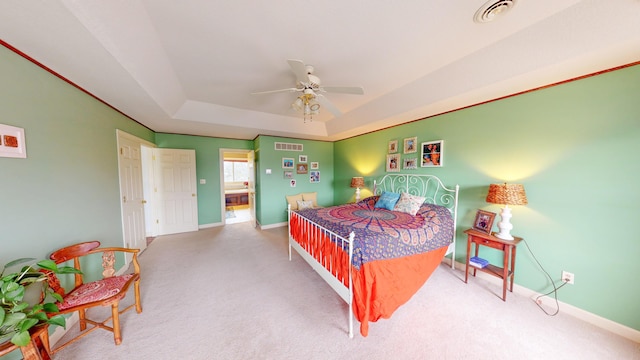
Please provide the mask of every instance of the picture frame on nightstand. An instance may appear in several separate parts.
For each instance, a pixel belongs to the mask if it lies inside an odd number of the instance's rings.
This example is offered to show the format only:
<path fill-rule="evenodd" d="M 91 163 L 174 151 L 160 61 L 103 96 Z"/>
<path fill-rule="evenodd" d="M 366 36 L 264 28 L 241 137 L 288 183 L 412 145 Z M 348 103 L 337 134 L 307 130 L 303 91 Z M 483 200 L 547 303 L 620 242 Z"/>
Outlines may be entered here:
<path fill-rule="evenodd" d="M 475 218 L 473 228 L 476 230 L 489 234 L 491 234 L 492 227 L 496 216 L 496 213 L 491 212 L 483 210 L 478 210 Z"/>

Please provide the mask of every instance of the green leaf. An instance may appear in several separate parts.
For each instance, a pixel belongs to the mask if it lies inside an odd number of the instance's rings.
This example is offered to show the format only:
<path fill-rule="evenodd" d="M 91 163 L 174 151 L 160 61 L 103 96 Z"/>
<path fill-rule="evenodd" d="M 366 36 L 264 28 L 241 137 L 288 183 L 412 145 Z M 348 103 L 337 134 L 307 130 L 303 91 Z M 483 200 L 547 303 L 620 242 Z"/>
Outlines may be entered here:
<path fill-rule="evenodd" d="M 44 303 L 43 306 L 44 311 L 48 313 L 58 313 L 59 311 L 59 310 L 58 306 L 54 303 Z"/>
<path fill-rule="evenodd" d="M 27 318 L 20 322 L 19 330 L 20 332 L 27 331 L 34 326 L 39 323 L 39 319 Z"/>
<path fill-rule="evenodd" d="M 58 270 L 58 267 L 56 263 L 53 260 L 47 259 L 39 262 L 36 264 L 42 268 L 55 272 L 59 271 Z"/>
<path fill-rule="evenodd" d="M 21 302 L 17 304 L 10 310 L 12 313 L 21 312 L 26 309 L 29 305 L 27 302 Z"/>
<path fill-rule="evenodd" d="M 0 326 L 4 326 L 3 325 L 5 319 L 6 313 L 4 309 L 5 308 L 0 308 Z"/>
<path fill-rule="evenodd" d="M 66 318 L 62 315 L 56 315 L 48 320 L 48 323 L 54 325 L 60 326 L 64 328 L 66 328 Z"/>
<path fill-rule="evenodd" d="M 5 320 L 3 324 L 3 326 L 12 326 L 17 324 L 21 321 L 26 318 L 26 314 L 22 313 L 8 313 L 5 318 Z"/>
<path fill-rule="evenodd" d="M 30 335 L 28 331 L 17 332 L 11 339 L 11 342 L 18 346 L 25 346 L 29 344 L 31 340 L 31 339 Z"/>
<path fill-rule="evenodd" d="M 5 263 L 4 269 L 9 268 L 16 265 L 28 262 L 31 262 L 37 260 L 34 258 L 18 258 L 20 259 L 16 259 L 6 264 Z"/>

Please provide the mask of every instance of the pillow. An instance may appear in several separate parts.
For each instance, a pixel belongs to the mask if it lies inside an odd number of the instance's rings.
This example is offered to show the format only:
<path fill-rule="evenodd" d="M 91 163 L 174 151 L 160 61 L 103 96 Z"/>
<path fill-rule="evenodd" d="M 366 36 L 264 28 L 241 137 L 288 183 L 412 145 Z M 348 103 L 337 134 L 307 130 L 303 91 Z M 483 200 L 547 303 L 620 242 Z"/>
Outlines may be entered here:
<path fill-rule="evenodd" d="M 302 199 L 302 200 L 307 201 L 312 201 L 313 205 L 313 207 L 317 207 L 317 192 L 313 192 L 309 193 L 301 193 Z"/>
<path fill-rule="evenodd" d="M 288 203 L 291 207 L 291 210 L 298 210 L 298 206 L 297 201 L 302 201 L 303 199 L 301 194 L 295 194 L 297 195 L 292 195 L 286 196 L 286 199 Z"/>
<path fill-rule="evenodd" d="M 381 208 L 389 210 L 393 210 L 396 204 L 400 197 L 400 194 L 391 192 L 386 192 L 386 191 L 381 194 L 381 195 L 375 205 L 375 208 Z"/>
<path fill-rule="evenodd" d="M 395 206 L 393 210 L 410 214 L 410 215 L 415 216 L 421 206 L 424 202 L 426 198 L 424 197 L 413 195 L 403 192 L 400 197 Z"/>
<path fill-rule="evenodd" d="M 314 207 L 313 204 L 314 203 L 310 200 L 306 201 L 302 201 L 298 200 L 297 203 L 298 210 L 311 209 Z"/>

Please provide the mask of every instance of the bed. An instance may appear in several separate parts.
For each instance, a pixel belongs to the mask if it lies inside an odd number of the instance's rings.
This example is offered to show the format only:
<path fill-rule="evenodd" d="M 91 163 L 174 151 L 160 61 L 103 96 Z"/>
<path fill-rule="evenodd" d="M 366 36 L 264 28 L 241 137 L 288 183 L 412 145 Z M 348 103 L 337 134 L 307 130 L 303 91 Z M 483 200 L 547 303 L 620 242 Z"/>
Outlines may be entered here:
<path fill-rule="evenodd" d="M 352 339 L 354 316 L 360 323 L 360 334 L 367 337 L 370 323 L 382 318 L 389 318 L 397 308 L 408 301 L 427 280 L 446 255 L 451 255 L 451 265 L 453 269 L 455 258 L 455 241 L 458 194 L 459 187 L 447 188 L 440 179 L 432 175 L 388 174 L 374 182 L 373 195 L 356 203 L 318 209 L 288 210 L 289 240 L 289 261 L 294 250 L 317 272 L 349 306 L 348 334 Z M 408 198 L 425 197 L 424 201 L 415 214 L 378 208 L 376 204 L 385 192 L 398 194 L 403 192 Z"/>

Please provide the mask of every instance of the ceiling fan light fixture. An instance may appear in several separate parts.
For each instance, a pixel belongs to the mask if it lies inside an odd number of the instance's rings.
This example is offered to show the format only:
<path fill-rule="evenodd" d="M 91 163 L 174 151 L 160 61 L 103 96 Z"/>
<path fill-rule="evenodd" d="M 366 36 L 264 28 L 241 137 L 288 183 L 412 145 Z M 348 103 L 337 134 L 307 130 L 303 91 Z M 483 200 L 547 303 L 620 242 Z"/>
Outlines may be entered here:
<path fill-rule="evenodd" d="M 516 5 L 518 0 L 490 0 L 487 2 L 477 10 L 474 16 L 474 21 L 478 23 L 483 23 L 492 21 L 496 18 L 503 15 L 512 8 Z"/>
<path fill-rule="evenodd" d="M 303 100 L 300 98 L 302 97 L 298 97 L 291 105 L 292 108 L 297 111 L 301 111 L 303 108 Z"/>

